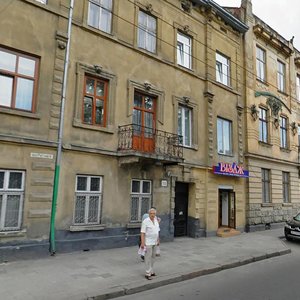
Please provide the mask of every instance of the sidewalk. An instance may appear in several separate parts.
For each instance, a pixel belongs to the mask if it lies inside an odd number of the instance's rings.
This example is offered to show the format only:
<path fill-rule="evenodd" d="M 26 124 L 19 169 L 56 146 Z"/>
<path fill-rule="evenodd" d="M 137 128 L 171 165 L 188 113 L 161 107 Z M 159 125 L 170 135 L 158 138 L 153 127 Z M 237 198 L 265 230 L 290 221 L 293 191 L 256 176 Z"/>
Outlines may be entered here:
<path fill-rule="evenodd" d="M 213 237 L 196 239 L 188 238 L 176 238 L 174 242 L 161 244 L 161 257 L 157 258 L 155 268 L 157 275 L 153 280 L 147 281 L 144 277 L 144 264 L 137 255 L 138 247 L 132 247 L 85 252 L 79 252 L 67 254 L 58 254 L 54 257 L 50 257 L 42 259 L 18 261 L 0 264 L 0 283 L 1 299 L 26 300 L 43 299 L 47 300 L 84 299 L 108 299 L 145 290 L 164 285 L 216 272 L 271 257 L 290 253 L 290 249 L 279 238 L 283 234 L 282 229 L 276 229 L 263 232 L 245 233 L 234 237 L 226 238 Z"/>

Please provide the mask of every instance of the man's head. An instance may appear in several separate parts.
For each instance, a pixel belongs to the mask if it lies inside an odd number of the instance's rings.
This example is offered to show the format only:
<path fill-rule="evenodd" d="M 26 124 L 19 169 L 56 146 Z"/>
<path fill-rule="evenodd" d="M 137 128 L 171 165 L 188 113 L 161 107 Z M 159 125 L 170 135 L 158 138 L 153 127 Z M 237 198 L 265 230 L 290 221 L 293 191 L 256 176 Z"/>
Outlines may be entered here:
<path fill-rule="evenodd" d="M 151 220 L 155 220 L 154 219 L 156 215 L 156 209 L 152 208 L 149 210 L 149 216 Z"/>

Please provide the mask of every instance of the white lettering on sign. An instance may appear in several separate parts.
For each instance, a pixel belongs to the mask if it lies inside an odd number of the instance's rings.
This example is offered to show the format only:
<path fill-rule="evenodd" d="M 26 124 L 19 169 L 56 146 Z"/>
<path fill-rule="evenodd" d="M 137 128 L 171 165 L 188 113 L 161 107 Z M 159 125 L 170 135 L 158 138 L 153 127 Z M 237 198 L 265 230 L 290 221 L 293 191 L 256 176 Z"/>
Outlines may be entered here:
<path fill-rule="evenodd" d="M 37 153 L 31 152 L 30 156 L 33 158 L 42 158 L 49 159 L 53 159 L 53 154 L 39 153 Z"/>

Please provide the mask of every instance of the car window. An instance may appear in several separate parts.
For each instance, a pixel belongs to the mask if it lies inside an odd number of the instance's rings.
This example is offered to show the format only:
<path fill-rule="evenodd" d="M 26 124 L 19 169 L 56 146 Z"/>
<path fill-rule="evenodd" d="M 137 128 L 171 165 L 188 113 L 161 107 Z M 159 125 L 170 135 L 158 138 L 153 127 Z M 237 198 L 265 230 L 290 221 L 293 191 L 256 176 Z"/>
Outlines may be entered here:
<path fill-rule="evenodd" d="M 300 221 L 300 213 L 297 215 L 296 215 L 294 219 L 298 221 Z"/>

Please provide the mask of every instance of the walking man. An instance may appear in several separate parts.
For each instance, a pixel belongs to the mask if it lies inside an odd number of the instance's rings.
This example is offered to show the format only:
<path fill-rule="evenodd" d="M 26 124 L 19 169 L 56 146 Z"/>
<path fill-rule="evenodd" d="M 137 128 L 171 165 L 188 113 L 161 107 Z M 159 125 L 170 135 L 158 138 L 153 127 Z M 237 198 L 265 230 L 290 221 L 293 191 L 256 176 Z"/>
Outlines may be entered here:
<path fill-rule="evenodd" d="M 148 217 L 142 222 L 141 231 L 141 248 L 145 248 L 146 247 L 145 259 L 146 273 L 145 275 L 146 279 L 151 280 L 153 276 L 157 275 L 154 272 L 153 267 L 155 259 L 156 253 L 156 248 L 159 244 L 159 233 L 160 229 L 158 221 L 156 217 L 156 209 L 152 208 L 149 211 L 149 217 Z"/>

